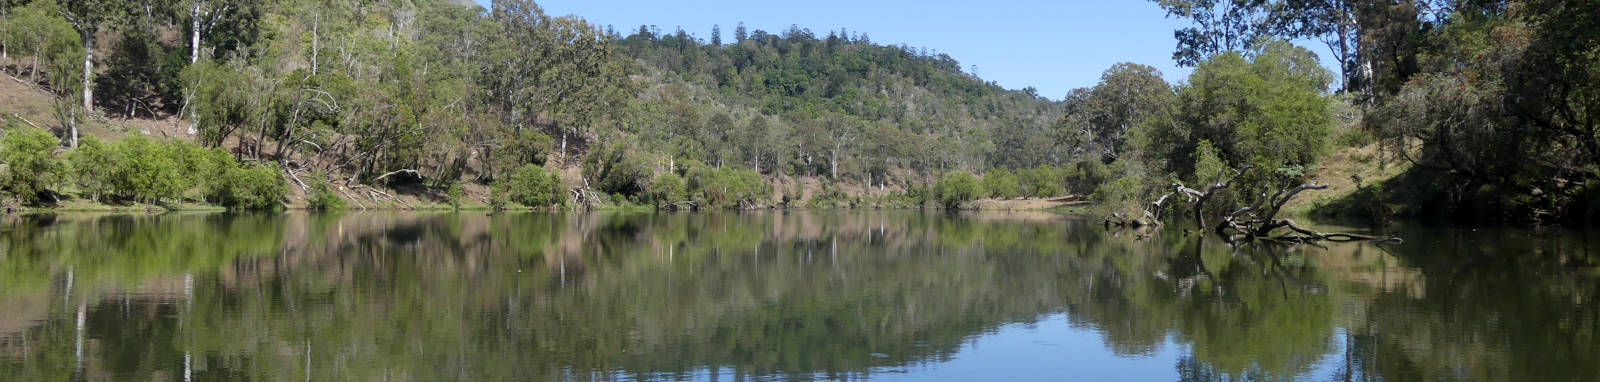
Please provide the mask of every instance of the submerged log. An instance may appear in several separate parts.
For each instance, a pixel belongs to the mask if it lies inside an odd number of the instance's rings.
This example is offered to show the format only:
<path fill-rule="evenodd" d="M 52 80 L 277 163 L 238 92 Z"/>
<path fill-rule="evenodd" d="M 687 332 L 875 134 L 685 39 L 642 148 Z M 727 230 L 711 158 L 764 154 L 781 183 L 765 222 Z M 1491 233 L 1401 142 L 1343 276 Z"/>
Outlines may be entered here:
<path fill-rule="evenodd" d="M 1336 242 L 1353 242 L 1364 241 L 1379 244 L 1404 242 L 1398 237 L 1384 237 L 1345 233 L 1323 233 L 1300 226 L 1290 219 L 1280 219 L 1276 217 L 1287 203 L 1304 191 L 1328 189 L 1328 185 L 1313 182 L 1289 188 L 1280 189 L 1270 195 L 1263 193 L 1248 205 L 1232 209 L 1211 226 L 1206 223 L 1205 206 L 1221 191 L 1230 189 L 1237 180 L 1254 166 L 1247 166 L 1225 179 L 1226 169 L 1219 173 L 1215 182 L 1205 186 L 1203 190 L 1188 187 L 1180 183 L 1172 184 L 1173 191 L 1162 195 L 1145 210 L 1143 219 L 1126 217 L 1117 212 L 1106 220 L 1106 225 L 1138 227 L 1159 224 L 1159 214 L 1173 195 L 1181 195 L 1187 199 L 1197 228 L 1202 231 L 1209 230 L 1231 242 L 1256 240 L 1291 243 Z M 1289 232 L 1276 233 L 1283 230 Z"/>

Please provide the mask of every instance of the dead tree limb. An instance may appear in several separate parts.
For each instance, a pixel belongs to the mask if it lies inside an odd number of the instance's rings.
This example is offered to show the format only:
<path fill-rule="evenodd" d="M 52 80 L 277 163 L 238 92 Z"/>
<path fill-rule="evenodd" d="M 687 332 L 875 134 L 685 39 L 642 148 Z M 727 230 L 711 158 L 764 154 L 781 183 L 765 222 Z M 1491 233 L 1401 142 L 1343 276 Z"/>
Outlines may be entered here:
<path fill-rule="evenodd" d="M 380 181 L 387 177 L 397 174 L 402 173 L 409 173 L 418 178 L 423 178 L 422 174 L 416 170 L 412 169 L 401 169 L 384 174 L 377 177 L 372 180 L 373 183 Z"/>
<path fill-rule="evenodd" d="M 1150 205 L 1158 213 L 1174 194 L 1183 195 L 1188 199 L 1197 228 L 1202 231 L 1209 229 L 1230 242 L 1258 240 L 1300 244 L 1312 244 L 1323 241 L 1336 242 L 1348 242 L 1365 241 L 1379 244 L 1403 242 L 1399 237 L 1383 237 L 1344 233 L 1324 233 L 1305 228 L 1288 219 L 1280 219 L 1276 217 L 1290 201 L 1304 191 L 1328 189 L 1329 185 L 1313 182 L 1294 187 L 1280 189 L 1269 195 L 1264 192 L 1255 195 L 1249 205 L 1235 208 L 1224 214 L 1212 226 L 1206 223 L 1205 208 L 1207 203 L 1216 197 L 1217 193 L 1231 188 L 1233 184 L 1254 167 L 1246 166 L 1224 180 L 1227 170 L 1223 169 L 1217 176 L 1215 182 L 1207 185 L 1201 190 L 1187 187 L 1180 183 L 1172 183 L 1173 191 L 1163 195 Z M 1139 220 L 1112 214 L 1117 221 L 1107 220 L 1108 225 L 1134 226 L 1147 224 Z M 1159 216 L 1147 209 L 1144 214 L 1153 222 Z M 1288 233 L 1274 234 L 1281 229 L 1288 229 Z"/>

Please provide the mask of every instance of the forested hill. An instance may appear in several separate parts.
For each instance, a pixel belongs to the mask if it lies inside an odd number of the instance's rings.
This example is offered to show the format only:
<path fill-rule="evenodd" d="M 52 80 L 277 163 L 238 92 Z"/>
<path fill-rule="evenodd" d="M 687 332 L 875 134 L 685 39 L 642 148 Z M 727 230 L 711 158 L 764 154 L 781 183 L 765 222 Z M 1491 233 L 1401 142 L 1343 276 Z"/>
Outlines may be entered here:
<path fill-rule="evenodd" d="M 104 203 L 214 203 L 240 207 L 335 207 L 343 201 L 400 206 L 417 199 L 536 207 L 631 205 L 712 207 L 959 205 L 974 198 L 1090 194 L 1099 203 L 1137 215 L 1177 184 L 1214 184 L 1223 173 L 1239 181 L 1216 200 L 1245 207 L 1294 185 L 1326 181 L 1343 195 L 1308 206 L 1356 215 L 1429 214 L 1502 220 L 1590 220 L 1600 213 L 1600 60 L 1600 8 L 1591 2 L 1551 0 L 1440 0 L 1356 2 L 1161 0 L 1158 5 L 1192 25 L 1175 31 L 1178 64 L 1195 67 L 1186 80 L 1169 85 L 1152 66 L 1120 62 L 1104 72 L 1099 83 L 1050 101 L 1029 90 L 1009 91 L 963 71 L 956 59 L 920 48 L 876 44 L 863 34 L 792 27 L 780 32 L 713 27 L 707 39 L 645 26 L 625 34 L 574 16 L 549 16 L 533 0 L 497 0 L 487 9 L 453 0 L 2 0 L 0 9 L 0 98 L 0 184 L 9 200 L 45 206 L 91 199 Z M 1292 43 L 1307 38 L 1334 46 L 1339 72 L 1328 71 L 1313 52 Z"/>
<path fill-rule="evenodd" d="M 4 71 L 52 98 L 6 105 L 46 124 L 65 150 L 78 147 L 81 135 L 116 141 L 129 132 L 226 151 L 247 163 L 275 164 L 299 190 L 311 189 L 298 176 L 320 174 L 340 185 L 419 186 L 436 195 L 457 185 L 535 187 L 559 194 L 523 199 L 529 205 L 555 201 L 694 199 L 710 204 L 767 203 L 772 178 L 817 177 L 828 182 L 898 189 L 955 169 L 980 172 L 997 165 L 1030 166 L 1068 161 L 1067 151 L 1033 150 L 1023 156 L 1008 136 L 1048 137 L 1064 106 L 1028 91 L 1010 91 L 963 72 L 954 58 L 922 49 L 874 44 L 865 35 L 831 31 L 824 37 L 796 26 L 780 33 L 736 28 L 725 41 L 719 30 L 704 42 L 680 30 L 668 35 L 644 26 L 628 37 L 575 16 L 550 17 L 532 0 L 496 0 L 489 9 L 450 0 L 385 1 L 233 0 L 25 0 L 0 2 L 0 42 L 5 48 Z M 193 181 L 152 190 L 124 187 L 106 190 L 112 200 L 216 200 Z M 91 174 L 62 174 L 68 186 L 129 184 Z M 707 184 L 740 184 L 708 192 Z"/>
<path fill-rule="evenodd" d="M 1036 158 L 1021 159 L 1014 146 L 996 144 L 1019 131 L 1045 132 L 1061 117 L 1062 105 L 1040 97 L 1030 89 L 1012 92 L 962 71 L 959 63 L 949 56 L 909 47 L 874 44 L 867 36 L 832 30 L 824 37 L 796 26 L 777 34 L 737 26 L 725 40 L 719 27 L 713 27 L 709 41 L 700 41 L 681 30 L 666 34 L 643 25 L 632 36 L 617 36 L 620 54 L 645 70 L 643 98 L 661 107 L 662 128 L 638 130 L 641 137 L 667 154 L 718 164 L 737 163 L 767 172 L 854 178 L 867 183 L 883 179 L 896 168 L 931 173 L 958 168 L 976 171 L 1000 164 L 1031 166 L 1068 160 L 1066 153 L 1043 153 Z M 694 138 L 691 142 L 675 141 L 678 136 Z"/>

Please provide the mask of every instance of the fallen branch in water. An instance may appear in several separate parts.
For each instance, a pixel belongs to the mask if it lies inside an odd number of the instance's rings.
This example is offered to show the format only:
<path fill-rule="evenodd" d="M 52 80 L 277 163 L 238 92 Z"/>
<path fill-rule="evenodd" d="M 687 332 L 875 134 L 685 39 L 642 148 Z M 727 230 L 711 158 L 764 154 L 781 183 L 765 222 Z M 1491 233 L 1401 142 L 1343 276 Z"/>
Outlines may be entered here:
<path fill-rule="evenodd" d="M 1205 205 L 1221 191 L 1228 189 L 1254 166 L 1246 166 L 1231 177 L 1223 180 L 1226 170 L 1218 174 L 1216 181 L 1201 190 L 1187 187 L 1180 183 L 1172 184 L 1173 191 L 1161 196 L 1145 210 L 1143 218 L 1132 218 L 1115 213 L 1105 221 L 1107 225 L 1138 227 L 1148 225 L 1159 225 L 1159 214 L 1173 195 L 1181 195 L 1187 198 L 1197 227 L 1203 231 L 1207 229 L 1231 242 L 1258 240 L 1293 243 L 1336 242 L 1353 242 L 1364 241 L 1378 244 L 1403 242 L 1401 238 L 1390 236 L 1384 237 L 1345 233 L 1324 233 L 1305 228 L 1288 219 L 1280 219 L 1276 217 L 1287 203 L 1304 191 L 1329 189 L 1328 185 L 1313 182 L 1290 188 L 1280 189 L 1270 195 L 1262 193 L 1249 205 L 1235 208 L 1224 214 L 1212 226 L 1206 224 Z M 1274 233 L 1287 228 L 1288 233 Z"/>

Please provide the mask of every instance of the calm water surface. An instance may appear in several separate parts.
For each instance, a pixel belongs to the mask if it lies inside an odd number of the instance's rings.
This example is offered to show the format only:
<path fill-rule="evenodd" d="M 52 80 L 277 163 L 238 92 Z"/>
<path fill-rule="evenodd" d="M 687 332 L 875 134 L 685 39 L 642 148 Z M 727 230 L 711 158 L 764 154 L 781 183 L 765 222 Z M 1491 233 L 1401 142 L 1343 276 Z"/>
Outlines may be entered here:
<path fill-rule="evenodd" d="M 1179 232 L 1108 231 L 1083 218 L 1043 213 L 953 215 L 915 212 L 764 212 L 736 214 L 443 214 L 44 216 L 7 218 L 0 236 L 0 380 L 658 380 L 798 380 L 825 379 L 926 380 L 1483 380 L 1600 381 L 1600 280 L 1595 233 L 1562 230 L 1398 228 L 1408 242 L 1394 247 L 1342 244 L 1322 248 L 1232 247 Z"/>

